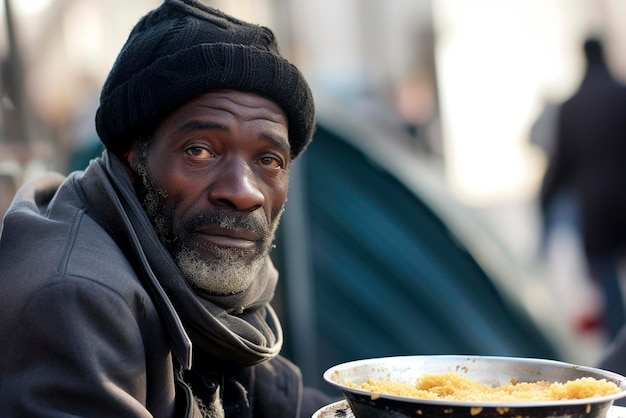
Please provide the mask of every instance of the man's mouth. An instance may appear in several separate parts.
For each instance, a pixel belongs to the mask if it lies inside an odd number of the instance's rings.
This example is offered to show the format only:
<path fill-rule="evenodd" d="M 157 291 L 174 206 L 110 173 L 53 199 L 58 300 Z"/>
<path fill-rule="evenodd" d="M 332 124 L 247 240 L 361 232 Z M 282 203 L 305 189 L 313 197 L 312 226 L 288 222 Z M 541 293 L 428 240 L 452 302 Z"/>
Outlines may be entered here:
<path fill-rule="evenodd" d="M 201 240 L 222 248 L 230 248 L 242 250 L 249 250 L 255 247 L 260 238 L 257 233 L 254 232 L 247 229 L 236 228 L 236 229 L 225 228 L 212 225 L 204 225 L 196 230 L 195 236 Z"/>

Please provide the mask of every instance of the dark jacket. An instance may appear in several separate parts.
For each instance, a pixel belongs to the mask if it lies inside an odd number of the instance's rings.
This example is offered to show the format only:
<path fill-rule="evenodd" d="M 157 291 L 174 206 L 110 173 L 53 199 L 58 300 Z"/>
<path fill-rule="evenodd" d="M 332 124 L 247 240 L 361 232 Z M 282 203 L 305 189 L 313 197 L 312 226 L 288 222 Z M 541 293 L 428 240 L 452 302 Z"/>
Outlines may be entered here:
<path fill-rule="evenodd" d="M 542 186 L 540 198 L 544 209 L 558 192 L 567 187 L 573 191 L 580 205 L 582 220 L 583 243 L 587 254 L 592 256 L 613 253 L 626 243 L 626 219 L 623 215 L 626 210 L 626 120 L 626 88 L 612 76 L 605 61 L 601 44 L 596 41 L 588 41 L 585 45 L 587 67 L 579 89 L 560 107 L 554 152 L 551 156 Z"/>
<path fill-rule="evenodd" d="M 203 397 L 206 403 L 213 397 L 220 397 L 227 417 L 288 417 L 309 416 L 318 405 L 310 405 L 306 411 L 301 411 L 302 387 L 300 372 L 295 366 L 280 356 L 253 367 L 240 367 L 202 358 L 200 353 L 195 353 L 194 362 L 200 365 L 188 370 L 192 363 L 191 344 L 178 316 L 159 284 L 146 271 L 150 269 L 142 257 L 128 249 L 133 244 L 119 239 L 124 228 L 131 228 L 122 208 L 115 204 L 110 190 L 94 187 L 106 174 L 106 165 L 96 159 L 85 172 L 72 173 L 66 180 L 59 175 L 51 175 L 28 183 L 21 188 L 5 218 L 0 245 L 0 332 L 4 352 L 0 358 L 0 409 L 3 417 L 67 416 L 114 417 L 199 417 L 200 411 L 193 395 Z M 237 396 L 229 388 L 243 386 L 243 396 Z M 115 219 L 114 225 L 104 220 Z"/>

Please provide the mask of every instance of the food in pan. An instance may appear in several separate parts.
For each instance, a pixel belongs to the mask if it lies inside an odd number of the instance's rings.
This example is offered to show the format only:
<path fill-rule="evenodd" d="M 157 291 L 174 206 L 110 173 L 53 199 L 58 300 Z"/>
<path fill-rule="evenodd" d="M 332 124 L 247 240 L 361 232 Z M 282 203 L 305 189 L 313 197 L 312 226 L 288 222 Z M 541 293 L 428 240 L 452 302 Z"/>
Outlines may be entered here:
<path fill-rule="evenodd" d="M 516 402 L 566 400 L 592 398 L 615 394 L 621 391 L 616 384 L 605 379 L 597 379 L 590 377 L 583 377 L 563 382 L 538 381 L 534 382 L 521 382 L 514 379 L 507 384 L 495 387 L 470 379 L 458 373 L 449 372 L 441 373 L 425 374 L 414 383 L 394 382 L 387 380 L 370 380 L 360 384 L 346 382 L 347 386 L 379 394 L 383 394 L 424 399 L 439 400 L 476 402 Z"/>

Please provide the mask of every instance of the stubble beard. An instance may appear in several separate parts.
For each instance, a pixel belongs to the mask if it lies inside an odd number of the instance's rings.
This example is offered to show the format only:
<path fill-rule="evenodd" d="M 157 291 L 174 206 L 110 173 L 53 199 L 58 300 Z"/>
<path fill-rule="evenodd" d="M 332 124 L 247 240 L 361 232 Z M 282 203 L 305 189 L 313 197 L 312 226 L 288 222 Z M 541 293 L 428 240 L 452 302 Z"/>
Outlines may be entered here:
<path fill-rule="evenodd" d="M 221 210 L 205 215 L 198 216 L 184 225 L 177 224 L 174 214 L 173 206 L 166 192 L 156 186 L 149 172 L 146 146 L 141 145 L 139 162 L 133 165 L 133 171 L 140 182 L 139 195 L 143 206 L 160 240 L 172 256 L 185 279 L 194 287 L 213 295 L 226 295 L 235 294 L 245 291 L 258 276 L 262 269 L 270 252 L 282 213 L 281 211 L 271 225 L 254 222 L 250 218 L 235 212 Z M 252 254 L 247 250 L 222 247 L 209 243 L 202 244 L 203 253 L 209 252 L 212 256 L 210 260 L 203 259 L 197 248 L 199 244 L 192 239 L 196 228 L 205 224 L 211 224 L 228 229 L 233 227 L 252 229 L 261 237 Z"/>

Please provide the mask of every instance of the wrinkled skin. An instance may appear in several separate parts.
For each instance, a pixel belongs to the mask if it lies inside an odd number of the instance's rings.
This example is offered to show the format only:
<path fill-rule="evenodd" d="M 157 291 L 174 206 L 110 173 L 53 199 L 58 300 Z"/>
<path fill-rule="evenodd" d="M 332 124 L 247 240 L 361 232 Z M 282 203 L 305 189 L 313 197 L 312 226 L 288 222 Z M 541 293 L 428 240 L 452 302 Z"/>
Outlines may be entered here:
<path fill-rule="evenodd" d="M 258 274 L 271 247 L 287 196 L 290 161 L 287 119 L 281 108 L 273 101 L 255 94 L 230 90 L 223 90 L 205 94 L 189 102 L 172 113 L 160 123 L 148 141 L 137 141 L 125 155 L 135 174 L 136 185 L 145 207 L 161 239 L 172 254 L 188 281 L 194 286 L 214 294 L 231 294 L 244 291 Z"/>

